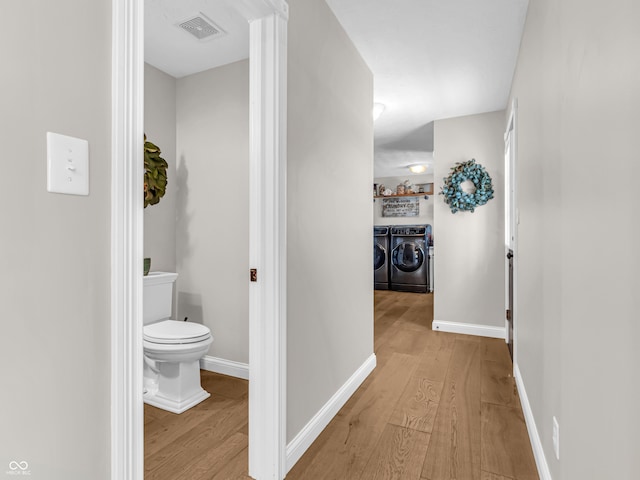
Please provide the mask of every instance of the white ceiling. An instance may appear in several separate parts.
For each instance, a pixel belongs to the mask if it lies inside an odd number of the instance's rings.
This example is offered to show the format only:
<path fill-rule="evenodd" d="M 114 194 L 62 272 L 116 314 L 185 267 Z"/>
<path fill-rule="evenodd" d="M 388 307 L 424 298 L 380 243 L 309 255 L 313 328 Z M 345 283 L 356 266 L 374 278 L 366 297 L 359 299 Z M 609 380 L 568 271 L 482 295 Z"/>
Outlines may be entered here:
<path fill-rule="evenodd" d="M 408 175 L 407 164 L 433 162 L 433 120 L 500 110 L 506 107 L 529 0 L 326 0 L 370 68 L 374 76 L 374 101 L 385 104 L 386 108 L 375 124 L 375 176 Z"/>
<path fill-rule="evenodd" d="M 386 109 L 375 124 L 375 177 L 409 175 L 408 165 L 422 163 L 429 165 L 428 173 L 433 173 L 433 120 L 500 110 L 506 107 L 529 0 L 326 0 L 370 68 L 374 77 L 374 101 L 385 104 Z M 247 58 L 249 53 L 249 29 L 247 21 L 225 0 L 145 0 L 145 61 L 177 78 Z M 203 12 L 228 34 L 200 42 L 174 24 Z"/>
<path fill-rule="evenodd" d="M 145 61 L 168 74 L 177 78 L 249 58 L 249 25 L 246 19 L 225 0 L 144 0 L 145 20 L 144 34 L 145 40 Z M 175 25 L 198 14 L 202 13 L 223 30 L 226 34 L 203 40 L 199 40 Z"/>

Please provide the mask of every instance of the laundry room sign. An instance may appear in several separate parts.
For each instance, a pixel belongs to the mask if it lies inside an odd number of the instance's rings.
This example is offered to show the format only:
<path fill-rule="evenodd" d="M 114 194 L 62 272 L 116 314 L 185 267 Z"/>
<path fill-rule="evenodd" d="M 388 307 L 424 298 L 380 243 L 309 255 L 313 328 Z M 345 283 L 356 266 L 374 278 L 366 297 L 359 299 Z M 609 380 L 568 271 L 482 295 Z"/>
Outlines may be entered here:
<path fill-rule="evenodd" d="M 382 201 L 382 217 L 414 217 L 419 216 L 419 197 L 398 197 L 394 198 L 384 198 Z"/>

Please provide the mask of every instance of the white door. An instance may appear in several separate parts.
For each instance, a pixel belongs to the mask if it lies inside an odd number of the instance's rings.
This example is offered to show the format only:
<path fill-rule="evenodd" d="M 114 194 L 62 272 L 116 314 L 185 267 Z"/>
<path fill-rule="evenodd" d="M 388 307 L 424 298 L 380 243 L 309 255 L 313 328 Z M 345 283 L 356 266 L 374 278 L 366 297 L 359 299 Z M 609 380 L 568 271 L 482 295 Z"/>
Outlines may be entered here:
<path fill-rule="evenodd" d="M 516 160 L 515 128 L 517 105 L 514 100 L 505 136 L 505 210 L 504 214 L 505 236 L 505 295 L 506 339 L 512 359 L 514 358 L 515 338 L 515 308 L 514 303 L 515 281 L 517 221 L 516 202 L 516 178 L 515 174 Z"/>

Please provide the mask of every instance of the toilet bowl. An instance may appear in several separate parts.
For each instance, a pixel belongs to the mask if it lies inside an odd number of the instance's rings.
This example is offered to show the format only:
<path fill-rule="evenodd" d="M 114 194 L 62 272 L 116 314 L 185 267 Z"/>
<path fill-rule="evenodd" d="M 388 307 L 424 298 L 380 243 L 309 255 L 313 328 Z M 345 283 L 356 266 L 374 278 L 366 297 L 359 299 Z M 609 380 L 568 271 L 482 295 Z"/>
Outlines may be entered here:
<path fill-rule="evenodd" d="M 144 278 L 143 315 L 144 319 L 143 336 L 144 358 L 144 403 L 175 413 L 181 413 L 201 402 L 211 395 L 201 387 L 199 360 L 206 354 L 213 339 L 210 331 L 206 326 L 191 322 L 183 322 L 170 319 L 173 294 L 173 285 L 177 277 L 176 273 L 152 272 Z"/>

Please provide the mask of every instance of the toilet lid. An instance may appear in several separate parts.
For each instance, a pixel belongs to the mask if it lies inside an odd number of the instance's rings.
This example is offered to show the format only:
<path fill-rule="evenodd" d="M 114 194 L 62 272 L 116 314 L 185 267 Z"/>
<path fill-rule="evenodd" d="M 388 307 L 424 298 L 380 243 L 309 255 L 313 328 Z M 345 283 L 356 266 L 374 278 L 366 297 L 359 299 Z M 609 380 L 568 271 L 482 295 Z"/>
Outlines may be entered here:
<path fill-rule="evenodd" d="M 205 326 L 197 323 L 171 320 L 167 320 L 144 326 L 143 331 L 144 340 L 154 343 L 167 344 L 176 344 L 195 343 L 207 339 L 210 335 L 210 330 Z"/>

